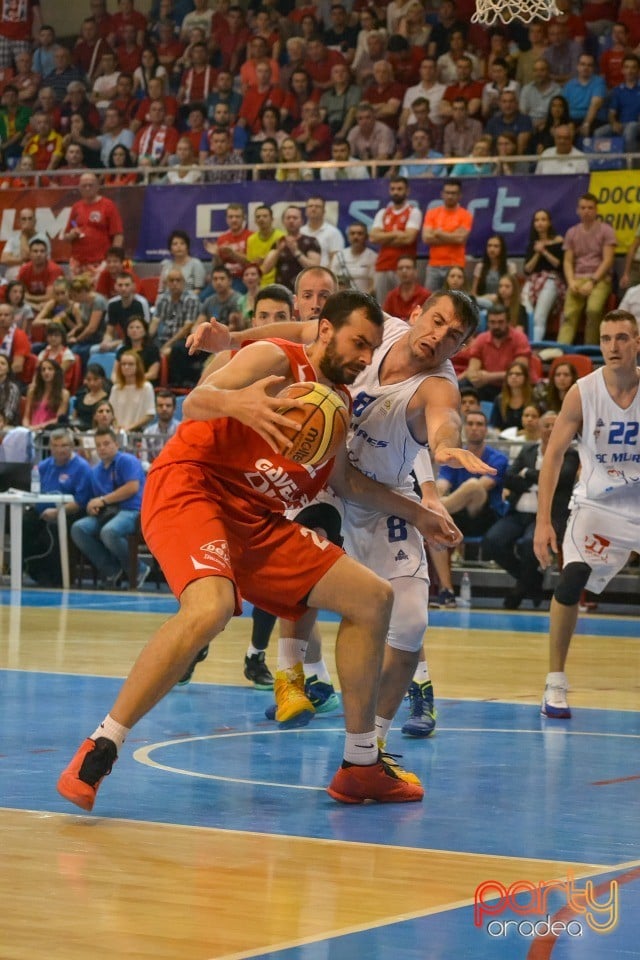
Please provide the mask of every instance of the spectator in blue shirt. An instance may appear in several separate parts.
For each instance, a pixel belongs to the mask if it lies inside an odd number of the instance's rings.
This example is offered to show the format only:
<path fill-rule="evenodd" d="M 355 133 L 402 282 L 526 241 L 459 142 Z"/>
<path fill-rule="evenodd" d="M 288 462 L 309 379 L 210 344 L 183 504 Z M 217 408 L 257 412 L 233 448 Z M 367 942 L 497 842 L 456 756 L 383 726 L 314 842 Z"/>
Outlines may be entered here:
<path fill-rule="evenodd" d="M 577 68 L 577 76 L 568 80 L 561 93 L 567 101 L 571 120 L 576 124 L 577 132 L 580 136 L 588 136 L 592 133 L 598 113 L 604 104 L 607 94 L 606 85 L 603 77 L 595 74 L 595 62 L 592 55 L 584 53 L 579 56 Z"/>
<path fill-rule="evenodd" d="M 501 134 L 508 133 L 515 135 L 517 146 L 517 154 L 521 156 L 527 154 L 533 131 L 532 119 L 520 112 L 518 105 L 518 98 L 516 92 L 512 90 L 503 90 L 499 96 L 499 110 L 487 122 L 485 126 L 486 133 L 497 139 Z"/>
<path fill-rule="evenodd" d="M 74 439 L 72 431 L 62 428 L 53 431 L 50 436 L 50 456 L 39 464 L 41 493 L 60 493 L 73 495 L 73 500 L 63 506 L 69 519 L 83 513 L 92 494 L 90 465 L 85 459 L 74 452 Z M 57 522 L 57 507 L 44 502 L 24 512 L 23 537 L 26 572 L 41 585 L 58 586 L 62 583 L 60 564 Z"/>
<path fill-rule="evenodd" d="M 640 59 L 634 54 L 629 54 L 624 57 L 622 68 L 624 82 L 613 89 L 610 96 L 608 111 L 609 124 L 596 129 L 595 136 L 606 137 L 614 135 L 623 136 L 625 152 L 637 152 L 640 147 Z"/>
<path fill-rule="evenodd" d="M 92 495 L 86 506 L 87 516 L 73 524 L 71 534 L 74 543 L 96 568 L 103 582 L 108 586 L 114 586 L 124 570 L 128 569 L 128 536 L 136 531 L 139 521 L 145 477 L 141 464 L 136 457 L 119 451 L 115 432 L 109 427 L 97 428 L 95 435 L 96 451 L 100 461 L 91 471 Z M 136 587 L 141 588 L 150 573 L 150 567 L 139 561 Z"/>
<path fill-rule="evenodd" d="M 470 411 L 465 418 L 466 447 L 495 471 L 492 475 L 479 476 L 471 474 L 463 468 L 441 467 L 436 481 L 436 485 L 442 504 L 450 513 L 454 521 L 465 537 L 481 537 L 504 514 L 505 508 L 502 497 L 504 481 L 508 466 L 508 458 L 502 453 L 486 445 L 487 418 L 480 409 Z M 439 602 L 441 606 L 451 607 L 456 605 L 452 582 L 449 551 L 431 551 L 430 555 L 440 583 Z"/>
<path fill-rule="evenodd" d="M 443 159 L 443 154 L 431 149 L 431 137 L 429 131 L 422 129 L 416 129 L 411 136 L 412 153 L 407 157 L 398 172 L 399 176 L 408 178 L 423 177 L 443 177 L 447 175 L 446 168 L 442 165 L 426 165 L 420 161 L 427 160 Z"/>

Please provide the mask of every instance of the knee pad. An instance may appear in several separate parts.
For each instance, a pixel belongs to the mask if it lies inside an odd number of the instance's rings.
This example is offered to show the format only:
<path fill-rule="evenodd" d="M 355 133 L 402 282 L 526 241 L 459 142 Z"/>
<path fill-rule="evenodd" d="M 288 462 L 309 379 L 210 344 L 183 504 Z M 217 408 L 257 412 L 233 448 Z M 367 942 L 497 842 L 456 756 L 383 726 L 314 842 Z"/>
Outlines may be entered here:
<path fill-rule="evenodd" d="M 402 577 L 391 581 L 394 593 L 394 601 L 387 642 L 393 648 L 409 652 L 416 652 L 421 649 L 428 620 L 428 607 L 429 585 L 427 580 L 410 577 Z"/>
<path fill-rule="evenodd" d="M 320 531 L 332 543 L 340 547 L 344 544 L 341 534 L 341 519 L 339 511 L 332 505 L 328 503 L 313 503 L 301 510 L 295 517 L 296 522 L 308 528 Z"/>
<path fill-rule="evenodd" d="M 578 603 L 582 592 L 586 585 L 592 571 L 588 564 L 581 562 L 571 562 L 565 566 L 561 572 L 560 577 L 554 592 L 554 597 L 557 602 L 563 605 L 572 606 Z"/>

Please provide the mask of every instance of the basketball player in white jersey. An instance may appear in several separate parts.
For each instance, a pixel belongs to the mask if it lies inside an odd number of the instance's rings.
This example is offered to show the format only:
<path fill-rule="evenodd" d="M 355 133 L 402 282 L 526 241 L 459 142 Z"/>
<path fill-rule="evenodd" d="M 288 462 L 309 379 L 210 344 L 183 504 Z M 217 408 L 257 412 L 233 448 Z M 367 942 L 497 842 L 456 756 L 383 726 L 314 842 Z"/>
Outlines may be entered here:
<path fill-rule="evenodd" d="M 467 295 L 452 291 L 438 293 L 413 311 L 408 324 L 395 318 L 386 317 L 382 344 L 374 355 L 371 377 L 359 376 L 351 391 L 354 401 L 351 437 L 348 444 L 350 460 L 358 469 L 407 496 L 413 496 L 413 484 L 409 477 L 419 451 L 426 451 L 427 440 L 437 462 L 463 463 L 472 472 L 484 473 L 491 469 L 460 446 L 459 392 L 450 359 L 478 324 L 477 308 Z M 422 538 L 413 527 L 395 518 L 359 510 L 349 503 L 343 519 L 346 551 L 392 582 L 395 594 L 394 611 L 386 648 L 376 722 L 379 739 L 383 741 L 412 678 L 419 656 L 427 623 L 428 597 L 428 573 Z M 276 683 L 277 720 L 286 723 L 313 712 L 298 684 Z M 308 633 L 302 628 L 295 636 L 280 640 L 279 674 L 287 673 L 303 660 Z M 311 342 L 315 333 L 315 324 L 281 325 L 282 335 Z M 442 509 L 433 482 L 423 485 L 423 504 L 442 513 Z M 198 345 L 214 347 L 214 342 L 198 338 Z M 260 333 L 272 335 L 267 327 Z"/>
<path fill-rule="evenodd" d="M 567 701 L 568 684 L 564 669 L 578 614 L 579 597 L 584 588 L 599 594 L 626 563 L 632 551 L 640 552 L 640 369 L 637 365 L 640 342 L 637 319 L 626 310 L 614 310 L 604 315 L 600 327 L 600 344 L 605 366 L 577 381 L 566 395 L 549 441 L 539 478 L 538 513 L 534 542 L 535 553 L 543 568 L 551 562 L 549 550 L 558 553 L 557 543 L 551 520 L 551 505 L 564 453 L 577 434 L 581 468 L 580 477 L 574 492 L 574 502 L 562 546 L 564 565 L 552 600 L 550 614 L 550 661 L 541 710 L 548 718 L 567 719 L 572 716 Z"/>

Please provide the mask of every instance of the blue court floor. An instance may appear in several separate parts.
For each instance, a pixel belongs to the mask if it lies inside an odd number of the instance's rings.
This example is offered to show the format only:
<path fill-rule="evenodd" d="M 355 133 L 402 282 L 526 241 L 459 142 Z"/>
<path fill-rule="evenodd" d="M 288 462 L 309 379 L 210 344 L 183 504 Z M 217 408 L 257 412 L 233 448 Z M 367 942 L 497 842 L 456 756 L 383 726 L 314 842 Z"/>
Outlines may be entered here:
<path fill-rule="evenodd" d="M 423 805 L 344 807 L 331 800 L 324 790 L 341 759 L 343 730 L 340 712 L 317 717 L 305 730 L 281 731 L 263 716 L 272 696 L 244 686 L 193 682 L 189 687 L 172 691 L 134 730 L 111 776 L 101 788 L 94 815 L 104 819 L 180 825 L 438 853 L 443 887 L 461 862 L 484 857 L 512 858 L 511 882 L 490 886 L 490 874 L 442 907 L 420 909 L 347 933 L 279 949 L 233 954 L 287 960 L 456 960 L 460 958 L 526 960 L 600 960 L 640 958 L 640 711 L 578 708 L 569 723 L 547 721 L 532 704 L 440 698 L 437 734 L 428 741 L 407 740 L 400 735 L 401 715 L 390 735 L 387 748 L 403 755 L 403 765 L 419 774 L 428 792 Z M 121 681 L 107 676 L 3 668 L 0 672 L 0 808 L 77 816 L 77 812 L 54 791 L 57 776 L 80 740 L 92 730 L 112 703 Z M 67 605 L 70 612 L 119 610 L 130 614 L 133 631 L 137 612 L 169 613 L 175 608 L 170 597 L 72 594 L 63 602 L 59 594 L 26 591 L 22 608 Z M 545 615 L 434 612 L 431 625 L 460 629 L 546 633 Z M 591 635 L 638 637 L 636 620 L 605 617 L 581 622 L 580 630 Z M 575 876 L 549 892 L 533 867 L 539 861 L 576 865 Z M 438 876 L 406 875 L 413 905 L 417 887 L 439 880 Z M 0 916 L 0 957 L 12 960 L 11 947 L 2 941 Z M 379 877 L 379 896 L 385 897 L 385 877 Z M 6 591 L 0 594 L 3 606 L 12 599 Z M 544 879 L 564 876 L 562 869 Z"/>

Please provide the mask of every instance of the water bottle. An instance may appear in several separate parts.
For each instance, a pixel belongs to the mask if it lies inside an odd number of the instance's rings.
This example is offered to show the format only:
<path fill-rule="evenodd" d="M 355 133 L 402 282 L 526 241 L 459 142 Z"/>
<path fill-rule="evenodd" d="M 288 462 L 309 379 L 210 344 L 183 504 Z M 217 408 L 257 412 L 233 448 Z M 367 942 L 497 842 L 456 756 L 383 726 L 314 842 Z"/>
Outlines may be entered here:
<path fill-rule="evenodd" d="M 459 597 L 460 606 L 467 608 L 471 607 L 471 581 L 468 572 L 464 571 L 461 582 Z"/>
<path fill-rule="evenodd" d="M 37 464 L 34 464 L 31 471 L 30 482 L 30 489 L 31 493 L 35 494 L 39 494 L 41 491 L 41 486 L 40 475 L 39 470 Z"/>

